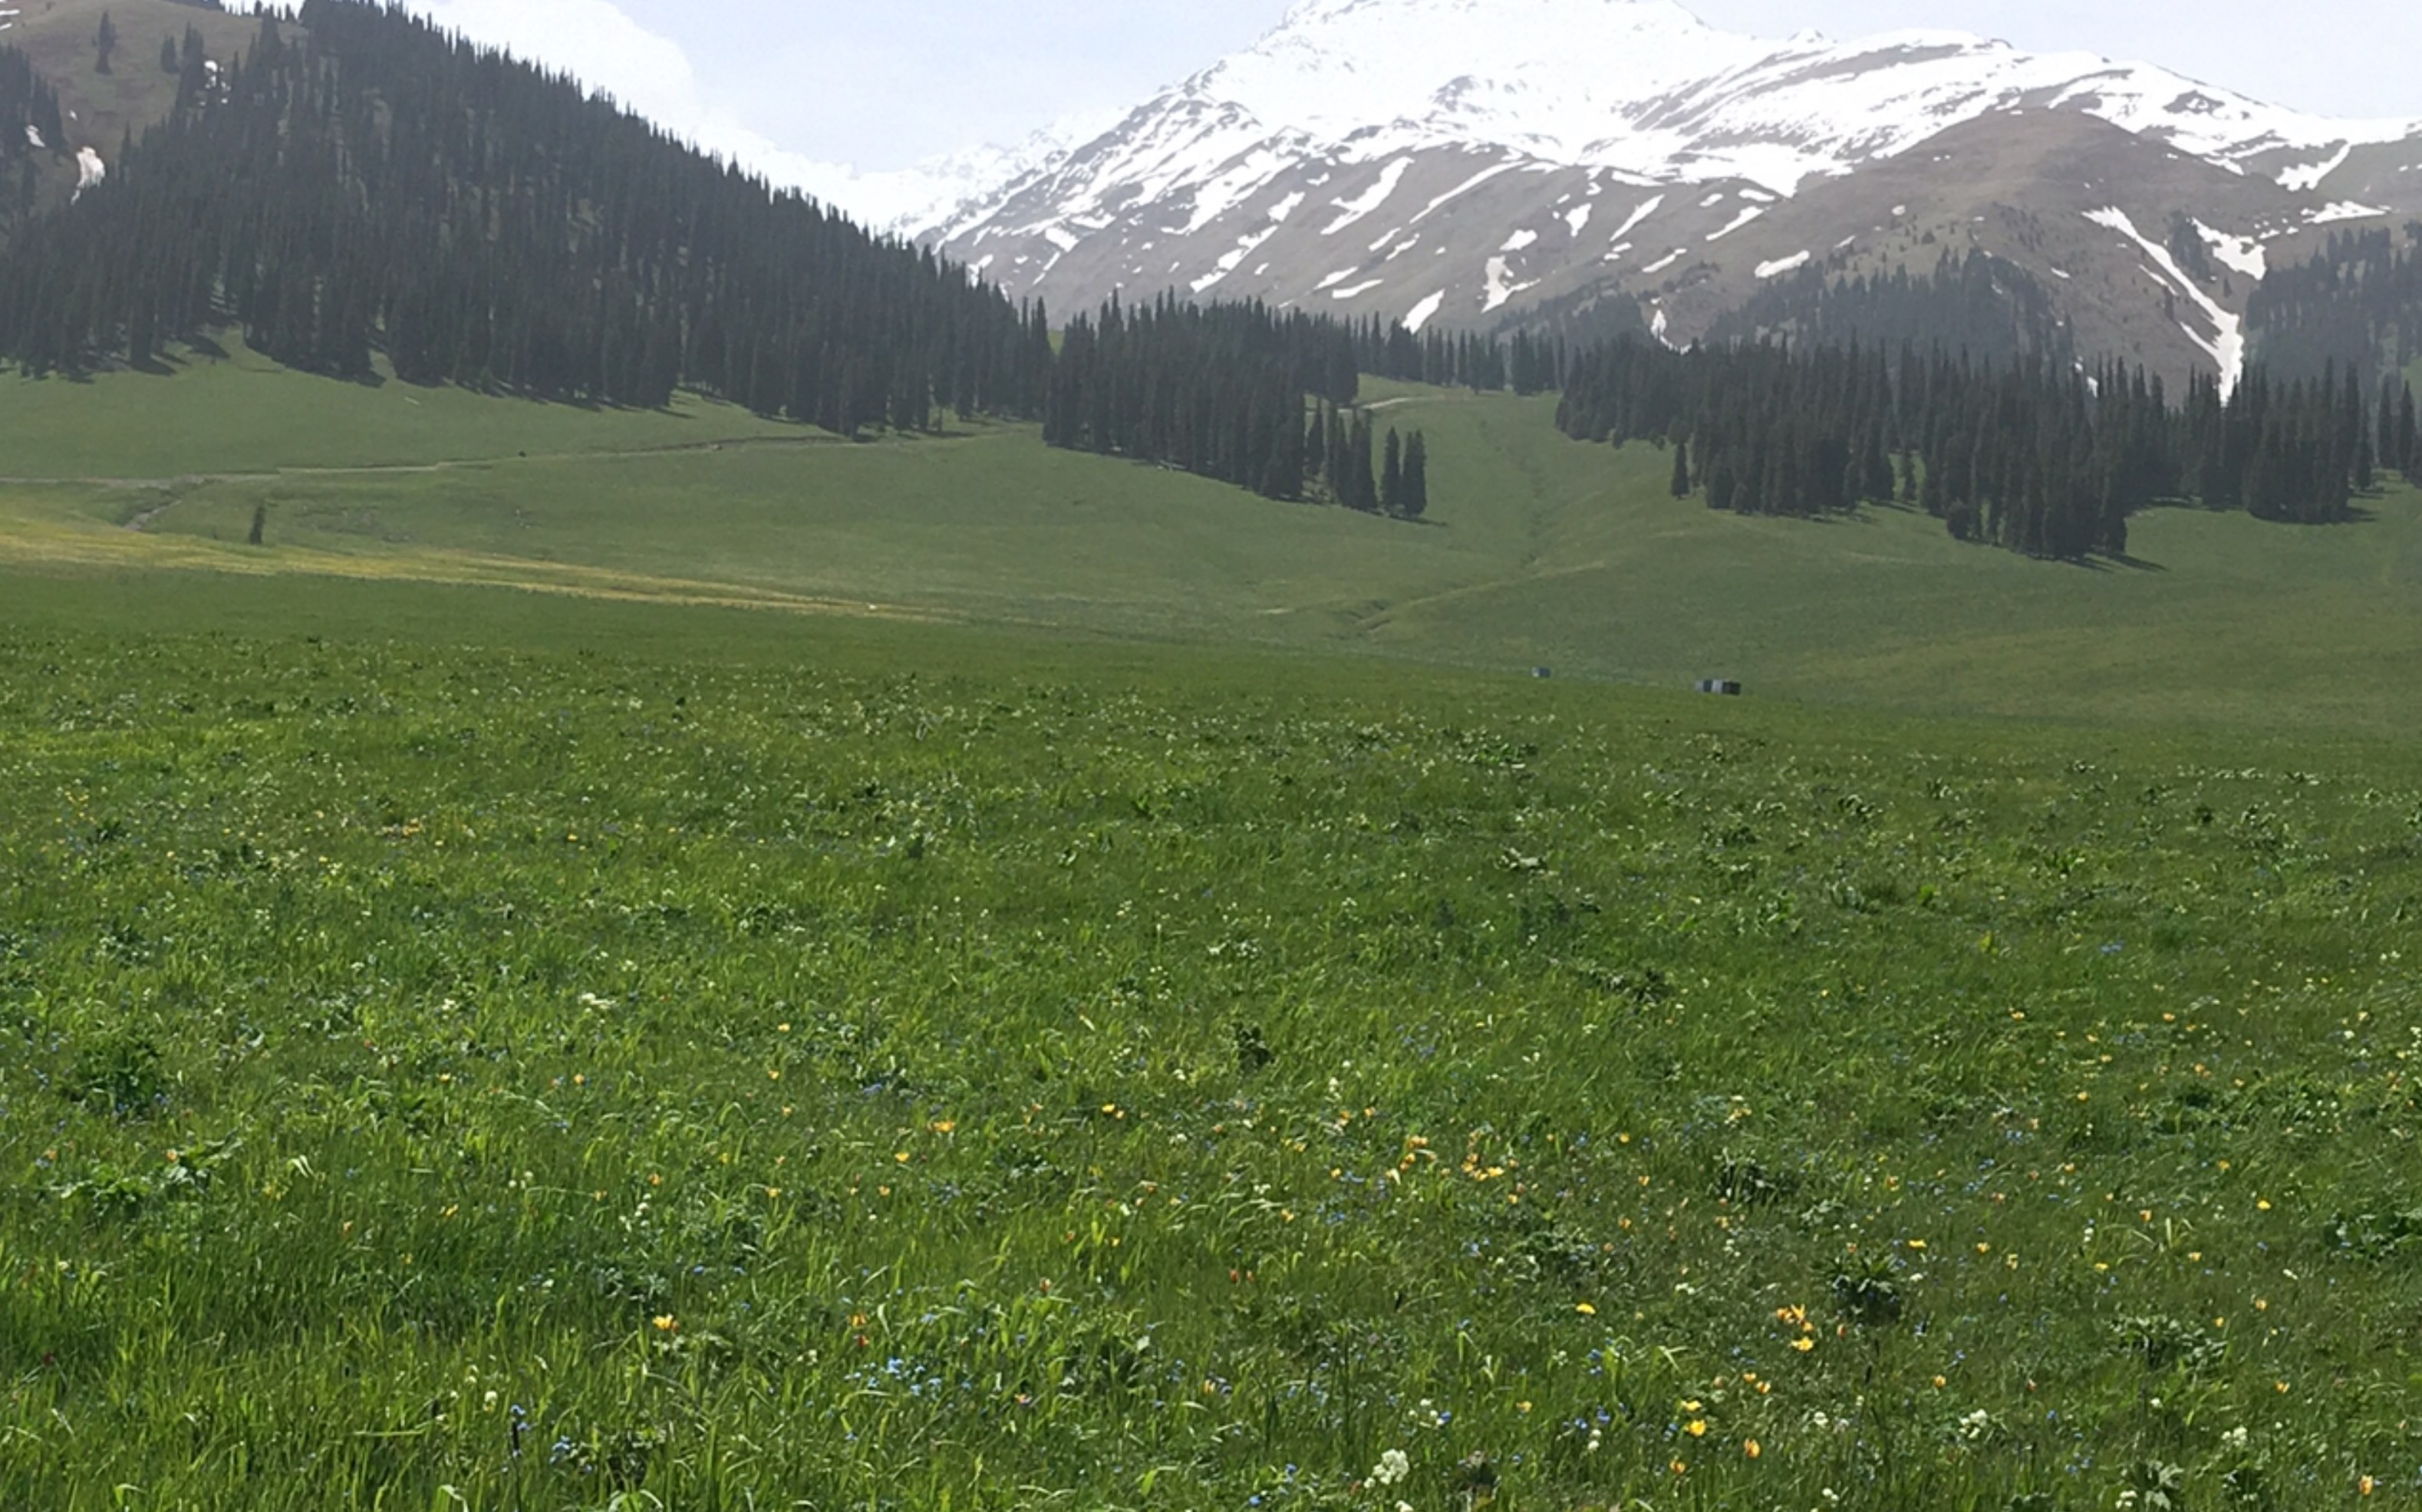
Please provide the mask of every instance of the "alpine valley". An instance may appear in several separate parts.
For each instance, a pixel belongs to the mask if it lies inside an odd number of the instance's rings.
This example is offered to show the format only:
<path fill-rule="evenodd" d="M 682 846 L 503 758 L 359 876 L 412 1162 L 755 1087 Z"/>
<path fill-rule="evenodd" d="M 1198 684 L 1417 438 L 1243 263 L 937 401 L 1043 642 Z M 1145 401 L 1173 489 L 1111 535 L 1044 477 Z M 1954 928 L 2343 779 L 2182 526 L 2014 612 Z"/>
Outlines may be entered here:
<path fill-rule="evenodd" d="M 2010 303 L 2038 306 L 2080 354 L 2122 356 L 2177 383 L 2197 370 L 2232 383 L 2259 338 L 2246 328 L 2249 302 L 2268 268 L 2307 261 L 2335 231 L 2392 229 L 2422 214 L 2422 120 L 2336 120 L 2273 107 L 2162 69 L 2082 54 L 2035 55 L 1959 32 L 1908 31 L 1842 42 L 1811 33 L 1774 42 L 1714 31 L 1671 0 L 1304 0 L 1263 40 L 1139 104 L 1107 132 L 994 158 L 1005 175 L 954 204 L 893 227 L 1060 310 L 1175 293 L 1502 334 L 1525 328 L 1587 338 L 1646 325 L 1669 342 L 1796 325 L 1825 289 L 1863 277 L 1932 274 L 1954 258 Z"/>

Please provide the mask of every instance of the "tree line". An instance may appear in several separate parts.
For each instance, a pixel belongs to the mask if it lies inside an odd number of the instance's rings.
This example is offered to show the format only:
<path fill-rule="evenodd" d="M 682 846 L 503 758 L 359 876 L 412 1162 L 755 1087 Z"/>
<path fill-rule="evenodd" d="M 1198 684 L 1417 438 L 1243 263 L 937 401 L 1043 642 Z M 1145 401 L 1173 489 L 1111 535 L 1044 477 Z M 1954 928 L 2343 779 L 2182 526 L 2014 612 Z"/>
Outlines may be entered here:
<path fill-rule="evenodd" d="M 58 98 L 52 87 L 35 71 L 28 56 L 12 48 L 0 48 L 0 249 L 5 249 L 9 229 L 30 218 L 38 206 L 45 159 L 56 160 L 65 157 L 67 142 Z"/>
<path fill-rule="evenodd" d="M 1557 417 L 1565 434 L 1593 442 L 1651 441 L 1672 448 L 1675 496 L 1704 495 L 1712 509 L 1807 518 L 1843 512 L 1869 501 L 1924 509 L 1959 537 L 2050 559 L 2126 554 L 2130 515 L 2160 502 L 2189 499 L 2280 522 L 2320 524 L 2351 518 L 2353 498 L 2386 468 L 2422 480 L 2412 390 L 2398 380 L 2369 401 L 2353 376 L 2327 367 L 2319 379 L 2280 381 L 2257 369 L 2225 395 L 2216 379 L 2194 379 L 2183 403 L 2172 406 L 2159 378 L 2115 361 L 2087 369 L 2033 354 L 2000 363 L 1905 344 L 1895 357 L 1880 346 L 1795 346 L 1772 340 L 1694 347 L 1685 353 L 1626 339 L 1576 358 Z"/>
<path fill-rule="evenodd" d="M 1374 467 L 1375 441 L 1368 417 L 1356 411 L 1362 352 L 1391 336 L 1299 312 L 1275 313 L 1260 302 L 1195 306 L 1166 294 L 1145 307 L 1129 309 L 1114 297 L 1095 317 L 1081 316 L 1069 323 L 1054 367 L 1043 434 L 1049 446 L 1151 462 L 1241 486 L 1278 500 L 1318 499 L 1402 517 L 1417 517 L 1427 506 L 1425 440 L 1387 433 L 1388 462 Z"/>
<path fill-rule="evenodd" d="M 2300 264 L 2273 269 L 2249 298 L 2246 320 L 2256 356 L 2278 376 L 2319 380 L 2330 364 L 2352 365 L 2351 380 L 2367 387 L 2422 359 L 2422 222 L 2407 223 L 2400 235 L 2386 228 L 2331 233 L 2322 251 Z"/>
<path fill-rule="evenodd" d="M 1766 337 L 1786 338 L 1801 347 L 1846 346 L 1854 340 L 1889 351 L 1908 345 L 1967 353 L 1979 359 L 2006 365 L 2032 354 L 2060 365 L 2074 359 L 2072 337 L 2044 287 L 2021 267 L 1976 249 L 1958 256 L 1945 250 L 1931 273 L 1911 274 L 1905 265 L 1884 272 L 1833 279 L 1815 261 L 1791 274 L 1768 281 L 1741 307 L 1722 318 L 1710 332 L 1711 342 L 1732 342 Z"/>
<path fill-rule="evenodd" d="M 1049 445 L 1160 463 L 1285 499 L 1323 499 L 1410 518 L 1427 508 L 1426 440 L 1373 428 L 1353 407 L 1365 357 L 1393 352 L 1398 367 L 1490 387 L 1506 381 L 1506 352 L 1475 337 L 1416 340 L 1399 325 L 1345 323 L 1250 305 L 1109 307 L 1071 323 L 1058 348 L 1042 304 L 1019 305 L 934 252 L 872 235 L 816 203 L 702 155 L 565 79 L 478 49 L 396 8 L 353 0 L 307 0 L 291 22 L 265 12 L 247 54 L 212 67 L 197 34 L 161 56 L 179 75 L 176 107 L 70 210 L 24 216 L 0 232 L 0 352 L 32 374 L 152 365 L 168 347 L 234 324 L 253 349 L 301 370 L 359 380 L 384 357 L 399 380 L 578 402 L 657 408 L 684 387 L 845 434 L 933 429 L 941 411 L 1041 418 Z M 29 123 L 57 144 L 57 100 L 19 55 L 0 52 L 0 121 Z"/>
<path fill-rule="evenodd" d="M 931 427 L 937 406 L 1010 415 L 1038 414 L 1049 376 L 1049 336 L 1041 317 L 931 253 L 875 237 L 810 200 L 702 155 L 568 80 L 475 48 L 399 9 L 344 0 L 306 0 L 294 28 L 265 13 L 248 54 L 212 71 L 196 47 L 181 55 L 178 102 L 168 120 L 122 149 L 110 175 L 69 212 L 36 216 L 14 230 L 0 264 L 0 353 L 37 373 L 152 362 L 165 344 L 233 324 L 263 354 L 306 371 L 361 378 L 383 352 L 400 378 L 566 401 L 655 407 L 684 386 L 840 432 Z"/>

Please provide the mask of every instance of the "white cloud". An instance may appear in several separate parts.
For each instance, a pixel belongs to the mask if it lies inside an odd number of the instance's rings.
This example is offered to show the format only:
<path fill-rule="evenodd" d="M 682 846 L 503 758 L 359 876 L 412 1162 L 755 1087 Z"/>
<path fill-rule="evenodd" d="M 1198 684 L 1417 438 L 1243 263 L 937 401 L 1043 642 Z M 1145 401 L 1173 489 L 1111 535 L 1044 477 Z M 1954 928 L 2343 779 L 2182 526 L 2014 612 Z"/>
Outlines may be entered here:
<path fill-rule="evenodd" d="M 884 226 L 924 210 L 936 194 L 935 182 L 921 172 L 861 174 L 851 166 L 821 162 L 782 148 L 751 126 L 703 87 L 683 45 L 642 25 L 609 0 L 411 0 L 411 8 L 448 30 L 573 76 L 687 141 L 755 171 L 778 185 L 800 188 L 873 225 Z"/>

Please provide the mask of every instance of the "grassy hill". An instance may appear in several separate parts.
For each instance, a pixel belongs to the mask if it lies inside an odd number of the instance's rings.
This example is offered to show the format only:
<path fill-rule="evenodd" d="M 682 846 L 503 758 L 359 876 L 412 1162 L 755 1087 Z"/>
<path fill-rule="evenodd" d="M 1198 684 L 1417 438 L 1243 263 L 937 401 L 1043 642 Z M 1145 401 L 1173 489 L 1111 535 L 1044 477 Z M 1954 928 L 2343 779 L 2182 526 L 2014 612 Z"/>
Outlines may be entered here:
<path fill-rule="evenodd" d="M 1829 525 L 1720 516 L 1666 496 L 1666 458 L 1571 444 L 1552 429 L 1553 402 L 1374 386 L 1390 423 L 1425 428 L 1433 443 L 1434 518 L 1417 527 L 1277 503 L 1151 467 L 1046 450 L 1024 427 L 977 425 L 941 438 L 854 445 L 702 403 L 674 415 L 606 413 L 485 400 L 449 390 L 339 385 L 277 371 L 240 354 L 171 380 L 118 373 L 87 385 L 0 383 L 0 428 L 9 435 L 4 552 L 16 561 L 520 583 L 555 590 L 889 613 L 1210 642 L 1349 651 L 1518 672 L 1681 685 L 1705 675 L 1739 677 L 1759 696 L 1931 711 L 2117 721 L 2402 730 L 2422 683 L 2407 646 L 2422 595 L 2422 498 L 2398 490 L 2367 502 L 2364 524 L 2305 530 L 2191 511 L 2158 512 L 2137 521 L 2131 565 L 2046 564 L 1954 543 L 1934 521 L 1892 509 Z M 267 510 L 270 550 L 242 545 L 257 507 Z"/>

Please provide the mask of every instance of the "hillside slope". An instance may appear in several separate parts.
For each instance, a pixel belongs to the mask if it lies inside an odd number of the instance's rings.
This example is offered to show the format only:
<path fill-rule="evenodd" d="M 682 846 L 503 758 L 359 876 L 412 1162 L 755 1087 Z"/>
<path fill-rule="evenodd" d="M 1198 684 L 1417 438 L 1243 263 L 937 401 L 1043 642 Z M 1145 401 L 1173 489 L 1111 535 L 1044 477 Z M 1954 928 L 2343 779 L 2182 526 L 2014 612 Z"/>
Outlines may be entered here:
<path fill-rule="evenodd" d="M 1027 426 L 978 426 L 940 438 L 847 447 L 718 410 L 678 417 L 543 410 L 544 438 L 504 450 L 495 431 L 465 430 L 458 465 L 435 465 L 440 437 L 410 430 L 419 395 L 402 387 L 344 390 L 348 428 L 376 443 L 293 454 L 316 470 L 96 481 L 94 436 L 139 431 L 164 381 L 123 373 L 80 390 L 84 433 L 22 447 L 13 468 L 41 482 L 0 486 L 0 559 L 33 572 L 175 569 L 511 584 L 563 593 L 693 600 L 1042 626 L 1089 634 L 1360 653 L 1481 668 L 1682 685 L 1702 675 L 1739 676 L 1760 696 L 1932 711 L 2242 725 L 2407 729 L 2422 678 L 2409 647 L 2422 595 L 2422 496 L 2398 491 L 2366 501 L 2363 522 L 2335 528 L 2277 528 L 2241 515 L 2160 510 L 2134 522 L 2132 565 L 2085 569 L 1958 544 L 1927 517 L 1889 509 L 1823 525 L 1714 513 L 1667 496 L 1670 459 L 1644 446 L 1620 452 L 1567 441 L 1553 430 L 1554 402 L 1374 386 L 1385 422 L 1423 428 L 1433 444 L 1432 519 L 1411 527 L 1332 509 L 1278 503 L 1147 465 L 1046 450 Z M 263 371 L 199 380 L 247 384 L 244 402 L 305 414 L 323 381 Z M 0 386 L 0 425 L 7 425 L 58 389 Z M 242 545 L 256 509 L 267 510 L 268 548 Z"/>

